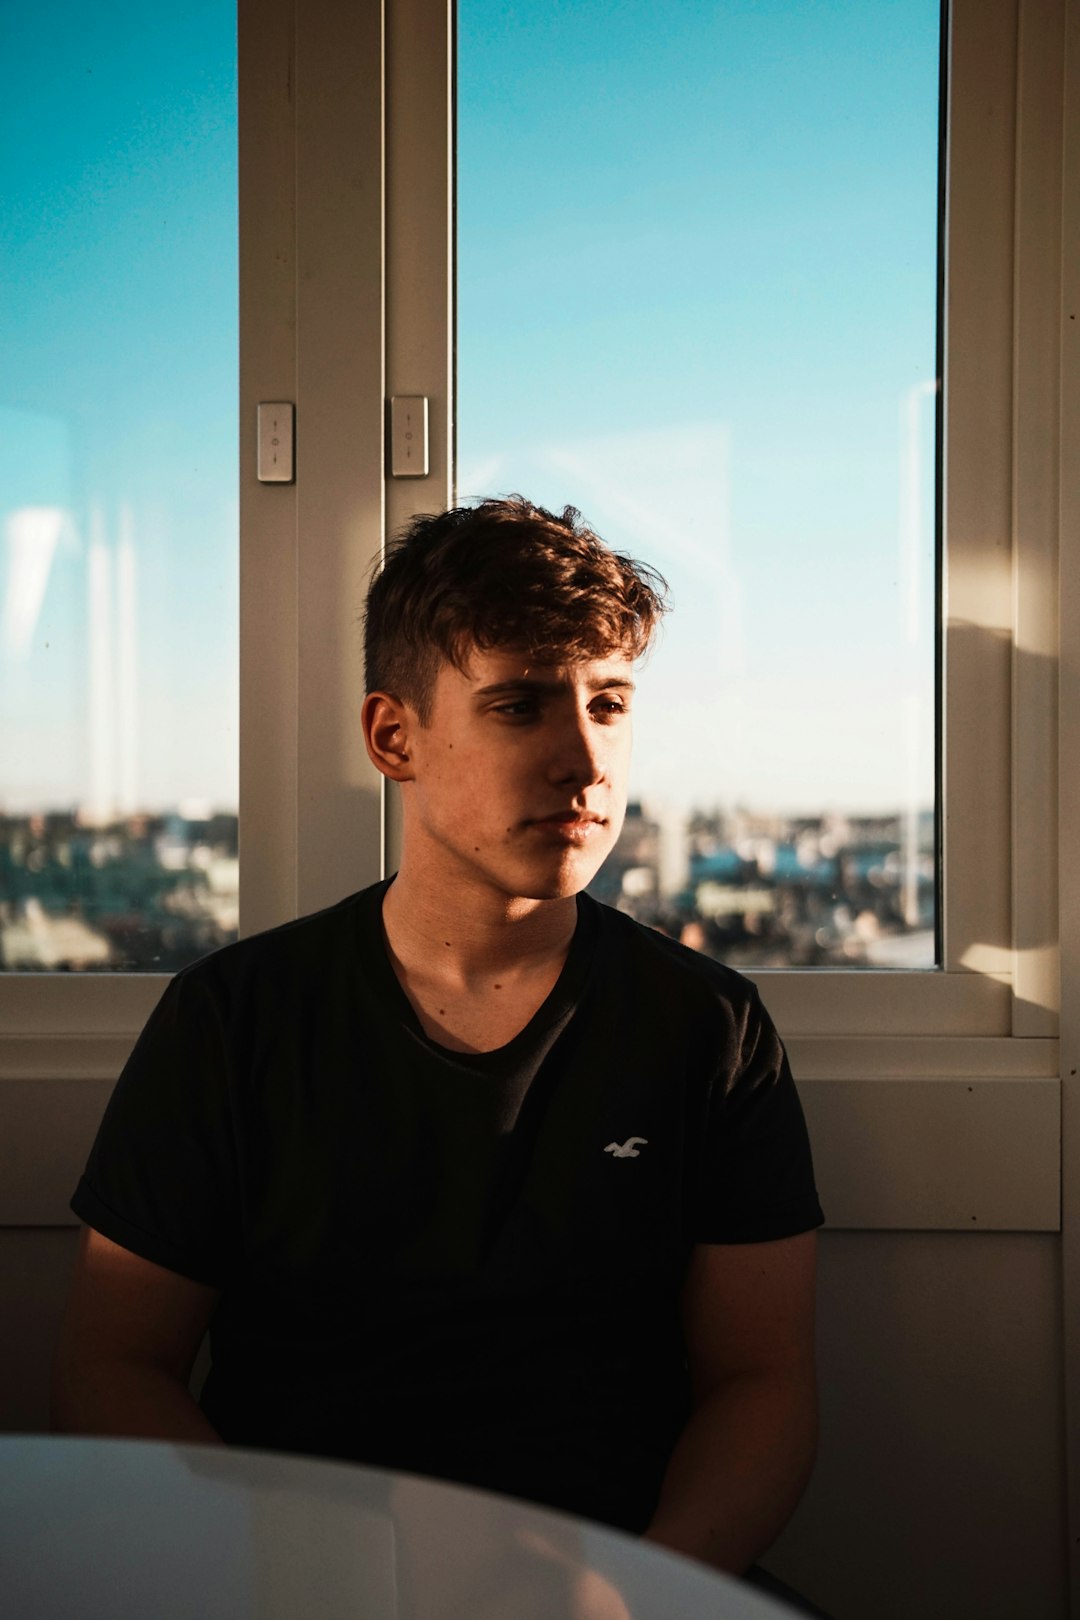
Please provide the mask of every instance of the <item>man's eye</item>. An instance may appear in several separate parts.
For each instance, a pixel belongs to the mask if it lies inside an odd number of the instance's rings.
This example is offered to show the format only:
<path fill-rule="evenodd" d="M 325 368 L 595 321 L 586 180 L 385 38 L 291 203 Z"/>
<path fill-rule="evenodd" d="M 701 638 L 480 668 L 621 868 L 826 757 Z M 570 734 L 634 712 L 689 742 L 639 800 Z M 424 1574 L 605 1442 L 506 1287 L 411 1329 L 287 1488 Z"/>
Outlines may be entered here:
<path fill-rule="evenodd" d="M 533 713 L 536 707 L 535 700 L 529 699 L 523 699 L 507 704 L 496 706 L 492 712 L 508 715 L 513 718 L 524 718 Z"/>
<path fill-rule="evenodd" d="M 623 702 L 613 699 L 605 699 L 595 706 L 608 713 L 616 715 L 628 713 L 628 707 Z"/>

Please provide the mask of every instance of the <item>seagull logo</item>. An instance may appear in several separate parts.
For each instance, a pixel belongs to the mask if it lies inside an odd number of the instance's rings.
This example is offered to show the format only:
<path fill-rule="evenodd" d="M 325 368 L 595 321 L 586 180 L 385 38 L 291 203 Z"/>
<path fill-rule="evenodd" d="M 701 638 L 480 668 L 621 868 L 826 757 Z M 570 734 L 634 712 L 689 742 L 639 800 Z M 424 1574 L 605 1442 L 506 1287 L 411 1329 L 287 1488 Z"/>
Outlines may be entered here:
<path fill-rule="evenodd" d="M 635 1144 L 648 1145 L 647 1139 L 639 1136 L 631 1136 L 624 1144 L 620 1145 L 616 1142 L 609 1143 L 604 1151 L 618 1158 L 633 1157 L 639 1157 L 639 1150 Z"/>

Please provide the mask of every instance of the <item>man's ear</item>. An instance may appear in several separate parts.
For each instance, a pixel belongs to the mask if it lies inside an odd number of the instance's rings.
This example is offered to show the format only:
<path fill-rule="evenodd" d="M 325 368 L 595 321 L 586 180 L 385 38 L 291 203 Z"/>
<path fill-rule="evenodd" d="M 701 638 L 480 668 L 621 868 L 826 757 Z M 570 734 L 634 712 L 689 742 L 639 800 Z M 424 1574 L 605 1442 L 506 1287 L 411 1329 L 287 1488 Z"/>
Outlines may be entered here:
<path fill-rule="evenodd" d="M 365 697 L 361 715 L 365 744 L 369 758 L 378 771 L 389 779 L 400 782 L 412 780 L 414 775 L 409 750 L 409 731 L 417 719 L 405 705 L 392 695 L 384 692 L 371 692 Z"/>

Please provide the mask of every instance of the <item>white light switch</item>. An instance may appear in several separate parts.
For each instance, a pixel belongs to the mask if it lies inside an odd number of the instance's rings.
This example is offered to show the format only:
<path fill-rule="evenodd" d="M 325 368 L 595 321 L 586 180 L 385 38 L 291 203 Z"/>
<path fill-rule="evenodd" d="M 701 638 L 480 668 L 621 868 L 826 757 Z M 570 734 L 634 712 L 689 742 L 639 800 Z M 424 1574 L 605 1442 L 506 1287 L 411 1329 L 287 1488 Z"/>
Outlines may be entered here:
<path fill-rule="evenodd" d="M 390 401 L 391 477 L 428 477 L 428 399 L 424 396 L 393 396 Z"/>
<path fill-rule="evenodd" d="M 278 482 L 291 483 L 294 478 L 294 404 L 286 402 L 273 402 L 258 404 L 258 480 L 262 482 Z"/>

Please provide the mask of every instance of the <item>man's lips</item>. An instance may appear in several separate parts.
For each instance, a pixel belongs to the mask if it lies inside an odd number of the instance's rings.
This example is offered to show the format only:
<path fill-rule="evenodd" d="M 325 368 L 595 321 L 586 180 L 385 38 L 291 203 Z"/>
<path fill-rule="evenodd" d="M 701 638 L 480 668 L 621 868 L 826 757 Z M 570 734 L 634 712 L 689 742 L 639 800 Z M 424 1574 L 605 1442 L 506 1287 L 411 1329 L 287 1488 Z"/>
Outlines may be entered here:
<path fill-rule="evenodd" d="M 585 812 L 564 811 L 555 813 L 543 818 L 538 818 L 539 822 L 544 824 L 551 823 L 563 825 L 583 825 L 593 823 L 601 823 L 603 818 L 593 813 Z"/>
<path fill-rule="evenodd" d="M 603 818 L 591 812 L 561 811 L 530 823 L 538 830 L 544 832 L 549 840 L 570 847 L 585 848 L 606 824 Z"/>

